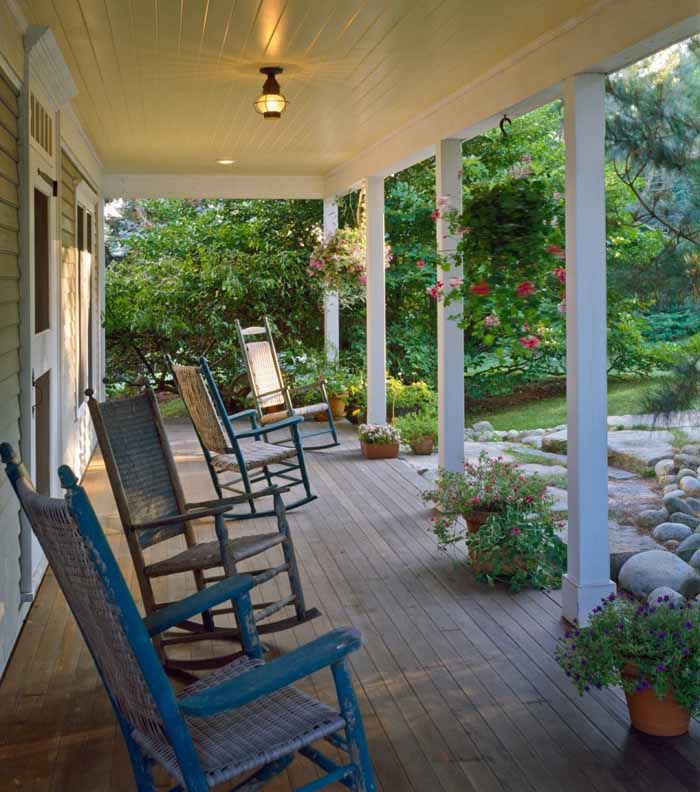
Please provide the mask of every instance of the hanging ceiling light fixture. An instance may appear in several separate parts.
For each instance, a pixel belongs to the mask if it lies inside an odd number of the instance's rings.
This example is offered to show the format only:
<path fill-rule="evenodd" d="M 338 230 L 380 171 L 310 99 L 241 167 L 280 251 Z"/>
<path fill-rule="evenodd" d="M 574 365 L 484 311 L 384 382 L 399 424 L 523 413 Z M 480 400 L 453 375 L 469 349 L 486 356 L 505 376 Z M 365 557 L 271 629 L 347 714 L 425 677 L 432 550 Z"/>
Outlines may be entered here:
<path fill-rule="evenodd" d="M 280 67 L 261 67 L 259 71 L 267 76 L 260 95 L 254 105 L 257 112 L 261 114 L 267 119 L 279 119 L 282 113 L 285 109 L 288 103 L 281 91 L 276 75 L 281 74 L 284 70 Z"/>

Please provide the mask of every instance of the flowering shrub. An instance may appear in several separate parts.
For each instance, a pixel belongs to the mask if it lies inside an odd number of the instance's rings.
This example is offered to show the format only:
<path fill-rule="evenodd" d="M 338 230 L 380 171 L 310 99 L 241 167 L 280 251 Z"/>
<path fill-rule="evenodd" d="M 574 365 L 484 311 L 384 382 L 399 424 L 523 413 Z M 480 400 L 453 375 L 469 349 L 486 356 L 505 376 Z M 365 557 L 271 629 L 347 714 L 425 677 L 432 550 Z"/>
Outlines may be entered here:
<path fill-rule="evenodd" d="M 556 654 L 557 660 L 582 694 L 592 687 L 601 688 L 619 684 L 628 692 L 640 691 L 651 688 L 660 700 L 672 688 L 674 699 L 694 716 L 700 713 L 700 608 L 696 602 L 675 603 L 666 596 L 651 604 L 624 593 L 616 596 L 612 594 L 595 609 L 588 626 L 568 631 L 558 644 Z"/>
<path fill-rule="evenodd" d="M 400 442 L 400 433 L 398 429 L 390 425 L 384 424 L 364 424 L 359 427 L 359 440 L 368 444 L 391 444 Z"/>
<path fill-rule="evenodd" d="M 319 243 L 312 252 L 307 269 L 308 276 L 317 279 L 325 291 L 337 292 L 341 303 L 347 306 L 364 298 L 366 282 L 366 249 L 364 224 L 359 226 L 340 228 L 326 240 Z M 385 266 L 389 267 L 392 256 L 390 247 L 385 244 Z"/>

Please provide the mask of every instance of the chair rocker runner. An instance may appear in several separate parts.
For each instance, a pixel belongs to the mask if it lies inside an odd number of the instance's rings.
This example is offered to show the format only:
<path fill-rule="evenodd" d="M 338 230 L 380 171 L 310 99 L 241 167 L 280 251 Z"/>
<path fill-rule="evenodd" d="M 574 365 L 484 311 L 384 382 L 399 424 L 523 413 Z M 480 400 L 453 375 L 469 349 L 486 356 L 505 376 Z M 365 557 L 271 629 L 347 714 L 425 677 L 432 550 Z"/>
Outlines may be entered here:
<path fill-rule="evenodd" d="M 255 585 L 250 575 L 235 575 L 186 599 L 166 607 L 142 620 L 86 493 L 68 466 L 59 468 L 61 483 L 67 491 L 65 500 L 38 495 L 9 445 L 3 442 L 0 451 L 9 478 L 72 611 L 110 697 L 127 748 L 138 792 L 156 792 L 152 769 L 159 765 L 177 784 L 169 792 L 201 792 L 248 773 L 245 779 L 229 789 L 241 792 L 255 792 L 288 767 L 297 753 L 314 763 L 325 776 L 297 788 L 297 792 L 313 792 L 337 781 L 357 792 L 375 792 L 375 783 L 361 718 L 347 665 L 347 656 L 362 645 L 357 630 L 338 628 L 270 663 L 262 663 L 260 644 L 251 616 L 250 589 Z M 169 683 L 150 638 L 211 606 L 232 600 L 239 614 L 245 655 L 176 694 Z M 329 706 L 295 688 L 292 684 L 327 666 L 331 668 L 337 692 L 338 707 Z M 337 763 L 311 743 L 323 740 L 340 751 L 343 763 Z"/>
<path fill-rule="evenodd" d="M 273 602 L 255 603 L 255 622 L 261 622 L 287 606 L 294 606 L 295 615 L 259 625 L 259 633 L 270 633 L 289 628 L 319 615 L 319 610 L 306 608 L 280 488 L 269 488 L 253 495 L 247 494 L 193 503 L 187 503 L 153 391 L 148 387 L 141 395 L 98 403 L 91 390 L 86 391 L 89 408 L 133 562 L 147 615 L 155 618 L 160 609 L 171 604 L 157 601 L 153 587 L 153 579 L 185 572 L 192 574 L 198 591 L 203 592 L 209 584 L 237 574 L 237 563 L 260 555 L 275 547 L 281 547 L 283 557 L 277 566 L 265 566 L 250 573 L 255 584 L 261 584 L 283 573 L 289 577 L 290 593 Z M 157 646 L 167 671 L 186 675 L 194 670 L 219 667 L 241 653 L 201 659 L 174 658 L 167 650 L 169 646 L 206 640 L 241 641 L 241 624 L 235 611 L 227 607 L 202 611 L 201 622 L 187 618 L 177 625 L 178 630 L 160 634 L 157 639 Z M 273 495 L 278 530 L 263 533 L 230 537 L 223 517 L 234 506 L 257 496 Z M 187 546 L 162 560 L 148 561 L 149 549 L 163 541 L 181 535 Z M 198 541 L 192 521 L 214 517 L 215 541 Z M 220 626 L 221 617 L 232 612 L 236 617 L 236 627 Z M 225 573 L 205 576 L 205 572 L 221 567 Z"/>
<path fill-rule="evenodd" d="M 179 393 L 185 405 L 198 437 L 217 494 L 222 498 L 225 493 L 244 494 L 255 494 L 252 488 L 254 484 L 264 481 L 271 487 L 275 482 L 288 489 L 302 485 L 306 494 L 295 501 L 284 503 L 288 511 L 315 500 L 317 496 L 312 494 L 299 433 L 300 417 L 289 417 L 263 428 L 257 425 L 255 410 L 247 410 L 229 416 L 205 357 L 200 359 L 201 367 L 176 365 L 168 356 L 168 362 Z M 259 511 L 254 498 L 248 498 L 249 513 L 232 512 L 225 517 L 236 520 L 273 515 L 275 511 Z M 292 447 L 263 441 L 265 433 L 282 430 L 291 433 Z M 232 421 L 246 418 L 250 420 L 251 429 L 236 433 Z"/>
<path fill-rule="evenodd" d="M 290 389 L 285 384 L 275 347 L 268 317 L 264 317 L 263 326 L 252 326 L 244 329 L 239 320 L 235 320 L 239 342 L 260 424 L 265 426 L 288 416 L 299 416 L 308 419 L 319 413 L 325 413 L 329 427 L 317 431 L 301 433 L 302 440 L 331 433 L 332 442 L 321 445 L 303 446 L 308 452 L 338 446 L 339 442 L 324 379 L 311 385 Z M 301 405 L 295 404 L 293 398 L 309 391 L 321 391 L 323 401 L 313 404 Z M 263 340 L 250 340 L 261 336 Z"/>

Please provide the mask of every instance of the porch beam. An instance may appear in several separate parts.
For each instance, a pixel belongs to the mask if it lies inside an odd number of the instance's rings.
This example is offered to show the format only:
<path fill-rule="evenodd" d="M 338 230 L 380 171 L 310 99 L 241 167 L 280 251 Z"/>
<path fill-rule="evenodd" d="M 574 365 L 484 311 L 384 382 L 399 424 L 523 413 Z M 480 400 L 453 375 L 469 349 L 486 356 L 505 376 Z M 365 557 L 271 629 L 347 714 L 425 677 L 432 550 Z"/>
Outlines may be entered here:
<path fill-rule="evenodd" d="M 330 363 L 338 360 L 340 343 L 339 318 L 339 300 L 337 292 L 325 292 L 324 297 L 324 343 L 326 358 Z M 324 197 L 323 210 L 323 232 L 325 241 L 338 230 L 338 208 L 336 196 Z"/>
<path fill-rule="evenodd" d="M 563 581 L 562 602 L 563 616 L 570 621 L 585 624 L 592 610 L 601 599 L 615 590 L 609 570 L 608 520 L 607 409 L 607 320 L 604 155 L 605 133 L 604 74 L 586 73 L 567 78 L 565 85 L 566 201 L 567 388 L 568 458 L 568 569 Z"/>
<path fill-rule="evenodd" d="M 463 307 L 461 299 L 446 305 L 443 300 L 438 301 L 437 310 L 438 388 L 438 459 L 440 466 L 454 472 L 464 471 L 464 333 L 457 323 L 462 314 Z M 458 235 L 450 232 L 450 224 L 445 215 L 451 211 L 462 212 L 462 141 L 458 139 L 445 139 L 438 142 L 436 149 L 436 195 L 441 205 L 441 215 L 436 224 L 438 254 L 451 264 L 449 271 L 438 272 L 438 278 L 445 283 L 445 291 L 450 290 L 449 283 L 451 278 L 463 275 L 463 269 L 457 253 Z"/>
<path fill-rule="evenodd" d="M 367 276 L 366 333 L 367 361 L 367 423 L 381 424 L 386 422 L 386 340 L 385 315 L 385 272 L 384 249 L 385 243 L 384 220 L 384 179 L 380 176 L 372 176 L 366 180 L 366 254 Z"/>

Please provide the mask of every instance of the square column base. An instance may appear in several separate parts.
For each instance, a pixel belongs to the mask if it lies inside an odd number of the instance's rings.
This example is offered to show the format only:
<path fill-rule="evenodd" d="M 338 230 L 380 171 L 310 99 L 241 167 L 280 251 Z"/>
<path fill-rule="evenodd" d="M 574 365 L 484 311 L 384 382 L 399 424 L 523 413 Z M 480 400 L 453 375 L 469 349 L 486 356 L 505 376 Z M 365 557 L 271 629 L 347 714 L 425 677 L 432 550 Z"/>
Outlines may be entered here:
<path fill-rule="evenodd" d="M 562 582 L 562 615 L 568 622 L 582 626 L 586 626 L 593 609 L 600 604 L 602 599 L 612 593 L 616 593 L 616 585 L 611 579 L 604 583 L 592 584 L 578 584 L 573 581 L 568 574 L 564 574 Z"/>

